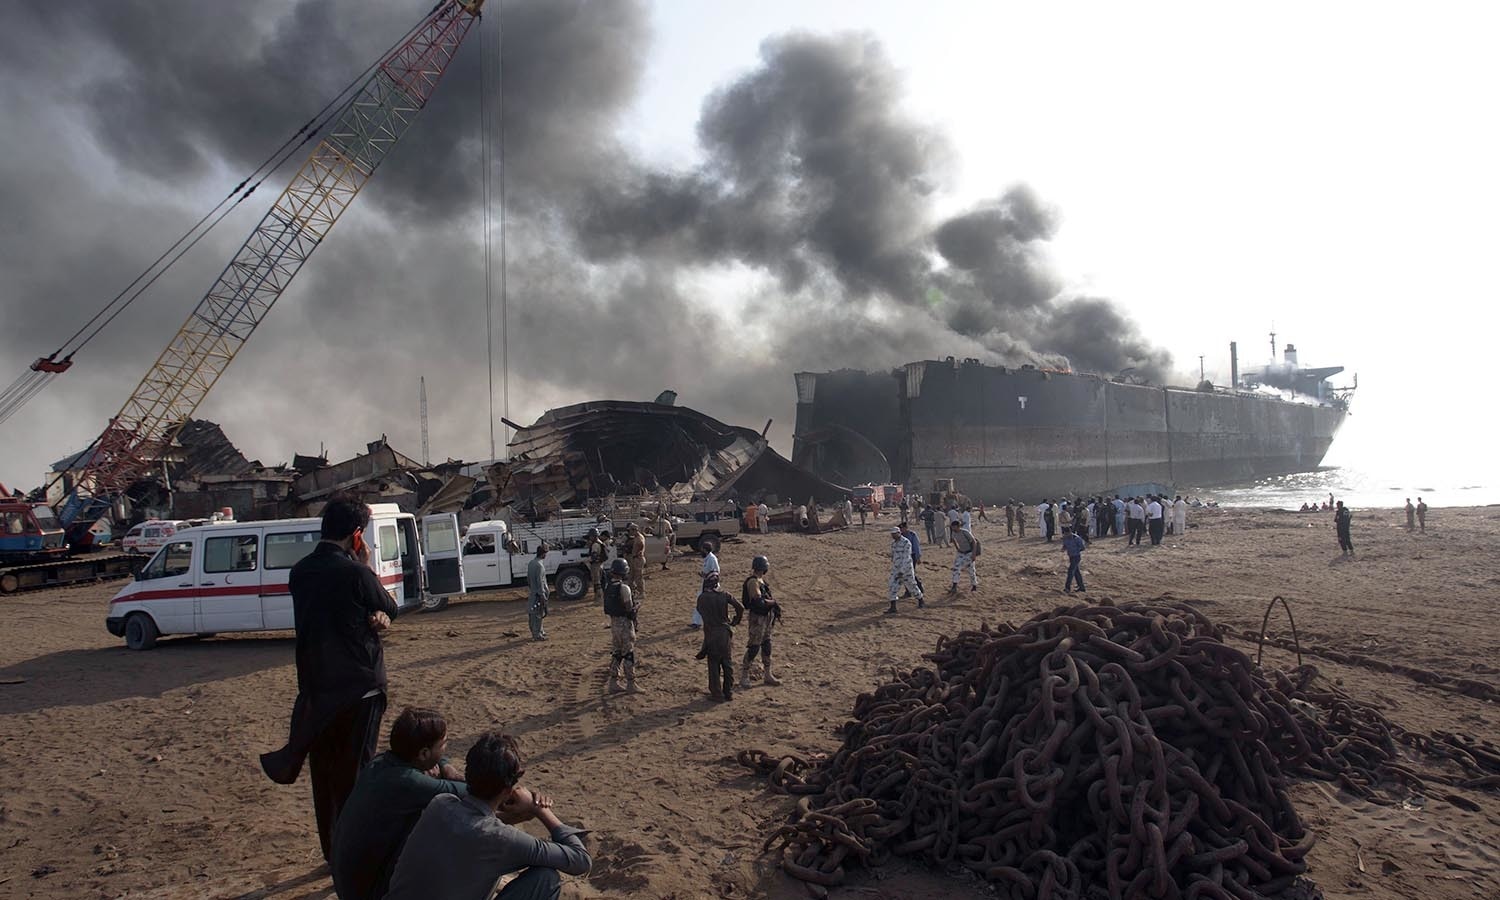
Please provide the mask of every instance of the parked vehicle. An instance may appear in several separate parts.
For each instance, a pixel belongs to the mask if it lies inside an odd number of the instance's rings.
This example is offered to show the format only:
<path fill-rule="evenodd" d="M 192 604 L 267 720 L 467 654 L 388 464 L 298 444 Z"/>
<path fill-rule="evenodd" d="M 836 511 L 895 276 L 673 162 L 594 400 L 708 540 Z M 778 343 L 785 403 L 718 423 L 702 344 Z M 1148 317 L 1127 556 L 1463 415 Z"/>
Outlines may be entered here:
<path fill-rule="evenodd" d="M 738 535 L 741 530 L 741 521 L 732 502 L 695 501 L 687 503 L 673 503 L 668 506 L 668 512 L 672 517 L 676 545 L 687 545 L 700 552 L 718 552 L 724 538 Z M 647 529 L 647 523 L 643 521 L 640 526 Z"/>
<path fill-rule="evenodd" d="M 876 485 L 866 484 L 853 487 L 850 492 L 852 505 L 855 510 L 864 510 L 868 512 L 874 512 L 880 508 L 882 494 L 878 491 Z"/>
<path fill-rule="evenodd" d="M 592 589 L 588 564 L 587 535 L 590 529 L 614 531 L 610 523 L 575 517 L 536 523 L 518 523 L 511 525 L 499 520 L 474 522 L 466 530 L 463 547 L 463 567 L 468 590 L 526 585 L 528 566 L 540 542 L 546 542 L 550 549 L 544 560 L 548 577 L 553 580 L 559 597 L 566 600 L 578 600 L 589 594 Z M 428 607 L 435 610 L 446 604 L 446 597 L 434 597 Z"/>
<path fill-rule="evenodd" d="M 121 549 L 128 553 L 153 554 L 180 530 L 190 527 L 188 522 L 181 520 L 148 520 L 130 528 L 121 542 Z"/>
<path fill-rule="evenodd" d="M 180 530 L 170 537 L 132 581 L 112 597 L 105 626 L 134 650 L 151 649 L 161 635 L 281 630 L 294 628 L 292 601 L 288 585 L 289 569 L 317 546 L 321 521 L 317 518 L 249 522 L 221 522 Z M 372 568 L 401 611 L 425 606 L 427 598 L 465 593 L 457 519 L 453 514 L 427 516 L 419 522 L 394 504 L 375 504 L 364 530 Z"/>

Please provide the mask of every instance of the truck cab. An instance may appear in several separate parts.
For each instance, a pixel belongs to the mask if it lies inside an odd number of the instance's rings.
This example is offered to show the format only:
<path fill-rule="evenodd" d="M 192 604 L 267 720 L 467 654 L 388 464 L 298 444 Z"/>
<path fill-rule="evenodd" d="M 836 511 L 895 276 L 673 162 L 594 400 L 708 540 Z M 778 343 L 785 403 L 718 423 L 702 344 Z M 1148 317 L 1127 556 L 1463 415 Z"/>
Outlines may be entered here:
<path fill-rule="evenodd" d="M 64 530 L 48 505 L 17 500 L 0 499 L 0 559 L 19 560 L 63 555 L 67 551 Z"/>
<path fill-rule="evenodd" d="M 108 631 L 136 650 L 151 649 L 160 635 L 220 633 L 292 629 L 296 625 L 288 581 L 291 567 L 313 551 L 319 540 L 321 521 L 318 517 L 254 522 L 221 522 L 183 529 L 172 535 L 129 584 L 121 588 L 111 600 L 105 623 Z M 464 594 L 457 519 L 452 515 L 427 516 L 420 522 L 393 504 L 375 504 L 364 530 L 370 566 L 401 612 L 428 605 L 430 596 Z"/>

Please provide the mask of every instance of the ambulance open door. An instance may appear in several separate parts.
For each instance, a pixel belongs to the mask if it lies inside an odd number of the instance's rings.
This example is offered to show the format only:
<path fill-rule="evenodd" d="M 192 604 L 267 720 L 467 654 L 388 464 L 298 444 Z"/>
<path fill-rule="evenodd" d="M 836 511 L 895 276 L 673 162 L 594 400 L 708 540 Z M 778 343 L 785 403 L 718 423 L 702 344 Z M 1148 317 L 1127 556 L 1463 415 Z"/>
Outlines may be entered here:
<path fill-rule="evenodd" d="M 462 561 L 459 527 L 456 514 L 428 515 L 422 519 L 422 534 L 427 592 L 434 596 L 447 596 L 464 594 L 466 590 Z"/>

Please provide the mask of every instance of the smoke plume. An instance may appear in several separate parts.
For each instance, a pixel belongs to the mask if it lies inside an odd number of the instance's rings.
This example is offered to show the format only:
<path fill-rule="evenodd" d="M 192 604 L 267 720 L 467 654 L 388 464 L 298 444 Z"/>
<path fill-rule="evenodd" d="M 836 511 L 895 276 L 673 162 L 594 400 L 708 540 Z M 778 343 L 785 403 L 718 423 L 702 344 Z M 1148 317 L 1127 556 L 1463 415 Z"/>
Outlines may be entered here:
<path fill-rule="evenodd" d="M 649 10 L 641 0 L 490 0 L 490 11 L 411 130 L 200 411 L 269 463 L 326 440 L 335 456 L 384 431 L 407 448 L 414 442 L 416 376 L 428 376 L 437 452 L 472 458 L 488 456 L 479 113 L 486 81 L 503 130 L 508 345 L 495 339 L 510 371 L 511 418 L 528 421 L 551 405 L 601 397 L 649 398 L 668 386 L 704 412 L 735 423 L 789 422 L 794 369 L 881 368 L 925 357 L 960 356 L 1162 376 L 1170 362 L 1106 299 L 1062 296 L 1045 252 L 1058 216 L 1025 187 L 1011 187 L 945 220 L 935 212 L 957 158 L 945 135 L 904 111 L 902 79 L 877 40 L 866 34 L 789 34 L 766 39 L 754 68 L 706 96 L 697 122 L 698 160 L 688 168 L 665 168 L 627 148 L 618 130 L 638 92 L 650 45 Z M 6 230 L 0 256 L 13 288 L 4 295 L 0 363 L 16 372 L 94 310 L 176 234 L 396 38 L 424 11 L 403 0 L 285 0 L 272 4 L 208 4 L 189 0 L 60 1 L 8 7 L 0 34 L 0 110 L 14 126 L 0 134 L 0 203 L 27 227 Z M 255 209 L 235 216 L 94 345 L 21 427 L 52 429 L 78 445 L 92 438 L 212 279 L 286 175 L 263 187 Z M 346 383 L 356 370 L 361 384 L 330 409 L 308 409 L 309 388 Z M 728 303 L 708 291 L 729 282 L 740 296 Z M 498 79 L 481 77 L 499 47 Z M 52 459 L 71 447 L 39 450 Z"/>

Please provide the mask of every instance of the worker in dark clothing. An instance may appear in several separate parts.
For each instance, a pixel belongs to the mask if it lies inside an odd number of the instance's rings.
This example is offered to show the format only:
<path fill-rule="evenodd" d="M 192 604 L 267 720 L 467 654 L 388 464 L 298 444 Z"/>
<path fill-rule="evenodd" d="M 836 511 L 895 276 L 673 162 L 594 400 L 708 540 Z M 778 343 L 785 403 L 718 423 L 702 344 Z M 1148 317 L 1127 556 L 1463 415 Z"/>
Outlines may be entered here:
<path fill-rule="evenodd" d="M 1344 555 L 1353 555 L 1354 551 L 1350 531 L 1352 520 L 1352 511 L 1340 501 L 1336 501 L 1334 521 L 1338 539 L 1341 550 Z"/>
<path fill-rule="evenodd" d="M 335 827 L 331 871 L 339 900 L 379 900 L 386 894 L 401 848 L 429 802 L 440 794 L 465 795 L 466 787 L 459 772 L 443 757 L 447 744 L 447 727 L 444 718 L 434 710 L 405 708 L 394 722 L 390 734 L 390 750 L 376 757 L 360 774 Z"/>
<path fill-rule="evenodd" d="M 1056 508 L 1048 499 L 1043 516 L 1046 541 L 1051 542 L 1055 534 L 1056 522 Z"/>
<path fill-rule="evenodd" d="M 927 505 L 923 510 L 920 516 L 925 528 L 929 545 L 935 545 L 937 540 L 936 525 L 936 512 L 931 505 Z"/>
<path fill-rule="evenodd" d="M 745 611 L 740 601 L 720 589 L 720 574 L 715 570 L 704 575 L 702 591 L 697 600 L 697 610 L 703 621 L 703 641 L 698 658 L 708 661 L 708 688 L 710 696 L 716 700 L 731 701 L 734 684 L 733 662 L 733 627 L 739 625 Z M 731 608 L 734 615 L 730 619 Z"/>
<path fill-rule="evenodd" d="M 1016 512 L 1014 500 L 1010 500 L 1005 505 L 1005 511 L 1007 531 L 1008 536 L 1015 536 L 1015 526 Z"/>
<path fill-rule="evenodd" d="M 1087 525 L 1076 526 L 1075 531 L 1066 535 L 1063 540 L 1062 546 L 1068 560 L 1068 568 L 1065 583 L 1064 593 L 1071 593 L 1072 584 L 1076 580 L 1079 592 L 1085 592 L 1085 588 L 1081 572 L 1081 555 L 1087 545 L 1081 534 L 1087 529 Z"/>
<path fill-rule="evenodd" d="M 396 604 L 369 566 L 363 530 L 370 517 L 370 507 L 350 495 L 335 495 L 323 509 L 321 540 L 310 554 L 293 566 L 288 575 L 296 629 L 295 648 L 298 688 L 287 746 L 261 757 L 262 768 L 273 781 L 286 785 L 295 782 L 304 761 L 309 762 L 314 806 L 324 860 L 331 858 L 333 828 L 361 770 L 375 754 L 386 701 L 386 676 L 380 635 L 399 613 Z"/>

